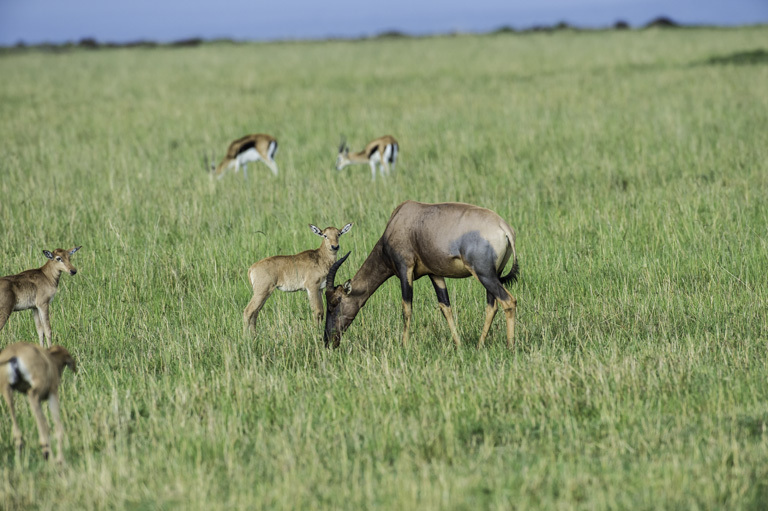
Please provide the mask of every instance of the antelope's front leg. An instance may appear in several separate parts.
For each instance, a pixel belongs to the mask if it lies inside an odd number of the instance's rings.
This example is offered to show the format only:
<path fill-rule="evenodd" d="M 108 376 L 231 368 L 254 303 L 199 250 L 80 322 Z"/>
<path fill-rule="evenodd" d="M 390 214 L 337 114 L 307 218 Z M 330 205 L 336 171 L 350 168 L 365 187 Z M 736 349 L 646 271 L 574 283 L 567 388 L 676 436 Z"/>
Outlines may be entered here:
<path fill-rule="evenodd" d="M 376 164 L 374 161 L 370 160 L 369 163 L 371 170 L 372 177 L 372 181 L 375 181 L 376 171 Z"/>
<path fill-rule="evenodd" d="M 34 307 L 33 312 L 33 316 L 39 340 L 41 347 L 44 347 L 44 333 L 45 331 L 41 316 L 40 309 Z"/>
<path fill-rule="evenodd" d="M 324 318 L 323 304 L 321 291 L 319 287 L 316 289 L 307 289 L 311 309 L 314 319 L 319 326 L 322 326 L 323 316 Z"/>
<path fill-rule="evenodd" d="M 47 347 L 50 348 L 52 341 L 52 333 L 49 314 L 49 302 L 44 302 L 36 305 L 34 312 L 35 323 L 37 328 L 40 345 L 44 347 L 43 340 L 44 336 L 47 343 Z"/>
<path fill-rule="evenodd" d="M 413 268 L 404 268 L 399 273 L 399 277 L 401 282 L 404 328 L 402 340 L 403 346 L 407 346 L 409 338 L 412 312 L 413 286 Z"/>

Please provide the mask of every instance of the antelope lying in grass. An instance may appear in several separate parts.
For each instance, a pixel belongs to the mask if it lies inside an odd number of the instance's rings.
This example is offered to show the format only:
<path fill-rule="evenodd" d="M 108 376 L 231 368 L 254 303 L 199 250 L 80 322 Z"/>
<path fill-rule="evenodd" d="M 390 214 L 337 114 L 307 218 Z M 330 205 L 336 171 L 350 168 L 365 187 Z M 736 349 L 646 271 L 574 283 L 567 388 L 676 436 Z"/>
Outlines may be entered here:
<path fill-rule="evenodd" d="M 273 136 L 265 134 L 250 134 L 234 141 L 230 144 L 224 159 L 214 168 L 213 162 L 211 162 L 211 171 L 219 180 L 229 168 L 234 168 L 237 173 L 242 165 L 245 177 L 247 177 L 247 163 L 261 161 L 267 165 L 276 177 L 278 174 L 278 169 L 274 159 L 278 146 L 277 140 Z"/>
<path fill-rule="evenodd" d="M 318 324 L 322 324 L 323 314 L 321 289 L 325 286 L 328 270 L 336 260 L 337 253 L 339 249 L 339 238 L 352 227 L 352 223 L 348 223 L 340 230 L 335 227 L 328 227 L 322 231 L 314 225 L 310 224 L 312 231 L 324 240 L 318 249 L 304 251 L 295 255 L 281 255 L 265 258 L 253 264 L 250 268 L 248 274 L 253 290 L 253 296 L 244 312 L 244 325 L 254 333 L 256 319 L 263 305 L 276 288 L 287 293 L 302 290 L 307 291 L 314 319 Z"/>
<path fill-rule="evenodd" d="M 57 461 L 63 464 L 63 432 L 58 395 L 58 389 L 65 366 L 70 368 L 73 372 L 77 372 L 76 362 L 67 350 L 60 346 L 54 346 L 48 350 L 29 343 L 15 343 L 0 351 L 0 389 L 8 405 L 12 422 L 12 434 L 20 455 L 23 445 L 22 435 L 16 419 L 12 391 L 26 393 L 38 427 L 40 445 L 45 459 L 49 459 L 51 452 L 49 427 L 41 407 L 41 402 L 47 399 L 55 427 L 55 434 L 58 445 Z"/>
<path fill-rule="evenodd" d="M 27 270 L 16 275 L 0 277 L 0 331 L 13 311 L 32 309 L 40 344 L 44 346 L 44 337 L 47 342 L 47 346 L 51 347 L 51 330 L 49 314 L 49 306 L 57 291 L 60 277 L 63 271 L 75 276 L 77 269 L 70 263 L 70 257 L 82 247 L 77 246 L 68 250 L 57 249 L 52 252 L 44 250 L 44 254 L 49 260 L 40 268 Z"/>
<path fill-rule="evenodd" d="M 342 334 L 349 326 L 371 295 L 390 277 L 397 276 L 401 282 L 404 324 L 403 345 L 408 343 L 412 309 L 413 281 L 426 275 L 431 279 L 441 309 L 448 323 L 455 345 L 459 346 L 461 342 L 453 320 L 445 278 L 463 278 L 472 275 L 482 283 L 487 292 L 485 323 L 478 344 L 483 345 L 496 313 L 496 304 L 504 311 L 506 318 L 508 348 L 513 345 L 516 304 L 516 299 L 503 287 L 517 279 L 518 268 L 515 246 L 515 232 L 501 217 L 488 209 L 461 203 L 427 204 L 407 200 L 394 210 L 383 234 L 355 276 L 341 286 L 335 286 L 335 274 L 349 253 L 331 267 L 328 274 L 326 288 L 327 313 L 324 336 L 325 344 L 338 347 Z M 502 271 L 511 255 L 513 262 L 510 272 L 502 278 Z"/>
<path fill-rule="evenodd" d="M 363 150 L 359 152 L 350 153 L 346 141 L 342 139 L 337 157 L 336 168 L 339 171 L 351 164 L 359 164 L 366 163 L 370 165 L 372 176 L 372 180 L 375 180 L 376 170 L 378 164 L 382 176 L 389 173 L 390 164 L 393 171 L 394 171 L 399 150 L 398 142 L 391 136 L 387 135 L 369 142 Z"/>

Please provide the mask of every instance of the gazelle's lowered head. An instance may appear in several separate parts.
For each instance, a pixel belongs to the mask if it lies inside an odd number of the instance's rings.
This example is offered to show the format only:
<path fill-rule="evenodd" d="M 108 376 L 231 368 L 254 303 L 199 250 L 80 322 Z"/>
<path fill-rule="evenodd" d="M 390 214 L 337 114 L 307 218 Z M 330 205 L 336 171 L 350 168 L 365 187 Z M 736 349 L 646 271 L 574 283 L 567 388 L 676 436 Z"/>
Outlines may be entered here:
<path fill-rule="evenodd" d="M 339 247 L 339 238 L 351 229 L 352 224 L 348 223 L 341 230 L 335 227 L 328 227 L 322 230 L 310 223 L 311 230 L 323 239 L 321 246 L 313 250 L 307 250 L 295 255 L 280 255 L 265 258 L 253 264 L 248 273 L 253 292 L 253 297 L 244 311 L 244 324 L 254 332 L 257 317 L 264 304 L 275 289 L 287 292 L 303 290 L 307 291 L 314 320 L 319 324 L 322 324 L 323 314 L 321 289 L 325 286 L 327 272 L 335 261 Z"/>
<path fill-rule="evenodd" d="M 344 138 L 342 137 L 337 156 L 336 165 L 336 169 L 340 171 L 347 166 L 353 164 L 362 164 L 366 163 L 370 165 L 373 181 L 375 178 L 377 165 L 382 176 L 389 173 L 390 165 L 394 171 L 399 151 L 399 146 L 397 141 L 389 135 L 378 138 L 368 143 L 362 151 L 350 153 L 349 149 Z"/>
<path fill-rule="evenodd" d="M 455 345 L 460 346 L 460 339 L 453 320 L 445 278 L 476 277 L 486 289 L 486 312 L 485 321 L 478 345 L 482 346 L 489 331 L 498 306 L 506 315 L 507 343 L 511 348 L 514 337 L 516 300 L 504 286 L 517 280 L 518 267 L 515 246 L 515 232 L 501 217 L 491 210 L 463 203 L 447 203 L 429 204 L 406 201 L 394 210 L 383 234 L 361 267 L 351 280 L 342 285 L 335 286 L 335 274 L 347 256 L 340 259 L 329 269 L 325 291 L 327 308 L 324 338 L 326 346 L 339 346 L 341 336 L 373 293 L 390 277 L 397 276 L 401 283 L 404 325 L 402 344 L 407 344 L 410 328 L 413 291 L 413 281 L 425 275 L 429 276 L 435 290 L 440 308 L 448 323 Z M 503 269 L 510 258 L 514 262 L 508 274 L 502 277 Z"/>
<path fill-rule="evenodd" d="M 265 134 L 250 134 L 234 141 L 229 145 L 227 153 L 224 159 L 215 167 L 211 161 L 211 169 L 212 175 L 220 179 L 229 168 L 234 168 L 237 173 L 242 165 L 245 177 L 247 177 L 247 163 L 261 161 L 267 165 L 276 177 L 278 174 L 278 169 L 274 159 L 278 146 L 277 141 L 273 136 Z"/>
<path fill-rule="evenodd" d="M 27 270 L 15 275 L 0 277 L 0 329 L 2 329 L 13 311 L 32 309 L 40 344 L 44 345 L 44 338 L 51 347 L 51 330 L 49 314 L 49 306 L 56 294 L 61 274 L 66 273 L 74 276 L 78 270 L 71 264 L 70 257 L 82 247 L 77 246 L 67 250 L 58 248 L 52 252 L 43 249 L 44 254 L 49 260 L 40 268 Z"/>

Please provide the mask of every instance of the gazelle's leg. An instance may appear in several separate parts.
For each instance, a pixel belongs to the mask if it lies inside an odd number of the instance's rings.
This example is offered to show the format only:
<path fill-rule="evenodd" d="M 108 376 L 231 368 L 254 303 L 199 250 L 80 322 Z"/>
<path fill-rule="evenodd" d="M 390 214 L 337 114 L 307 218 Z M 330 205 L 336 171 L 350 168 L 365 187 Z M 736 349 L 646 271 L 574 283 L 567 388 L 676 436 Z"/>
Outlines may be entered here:
<path fill-rule="evenodd" d="M 9 408 L 12 424 L 12 435 L 19 454 L 21 454 L 24 445 L 21 431 L 18 424 L 15 413 L 14 403 L 11 386 L 6 384 L 2 389 L 2 393 Z"/>
<path fill-rule="evenodd" d="M 255 334 L 256 330 L 255 326 L 258 315 L 264 304 L 274 290 L 274 286 L 268 288 L 255 290 L 252 298 L 244 311 L 244 325 L 246 329 L 250 329 L 251 332 Z"/>
<path fill-rule="evenodd" d="M 448 323 L 448 325 L 456 347 L 460 346 L 461 342 L 453 317 L 448 293 L 444 278 L 439 276 L 429 275 L 437 296 L 439 306 Z"/>
<path fill-rule="evenodd" d="M 376 171 L 376 164 L 373 160 L 369 160 L 369 164 L 371 169 L 372 179 L 372 181 L 375 181 Z"/>
<path fill-rule="evenodd" d="M 9 297 L 3 297 L 3 305 L 0 306 L 0 331 L 3 328 L 10 316 L 13 310 L 15 299 L 12 295 Z"/>
<path fill-rule="evenodd" d="M 39 304 L 35 310 L 39 311 L 40 321 L 42 323 L 43 329 L 47 344 L 47 347 L 50 348 L 52 344 L 52 332 L 50 323 L 49 310 L 49 302 L 44 302 Z M 41 342 L 41 347 L 42 345 L 42 339 Z"/>
<path fill-rule="evenodd" d="M 57 450 L 56 461 L 60 464 L 64 462 L 63 449 L 63 442 L 64 438 L 62 421 L 60 415 L 60 406 L 57 394 L 51 394 L 49 398 L 49 407 L 54 424 L 54 431 L 57 442 Z"/>
<path fill-rule="evenodd" d="M 39 440 L 42 450 L 44 458 L 48 460 L 50 456 L 50 442 L 49 427 L 41 408 L 41 402 L 39 396 L 33 391 L 28 392 L 28 397 L 31 409 L 35 417 L 37 423 L 39 435 Z"/>
<path fill-rule="evenodd" d="M 44 327 L 40 316 L 40 312 L 37 308 L 33 308 L 33 316 L 39 340 L 41 347 L 45 347 L 44 340 Z"/>
<path fill-rule="evenodd" d="M 307 289 L 307 291 L 313 316 L 313 318 L 318 325 L 322 325 L 323 316 L 324 316 L 322 296 L 319 286 L 317 289 Z"/>

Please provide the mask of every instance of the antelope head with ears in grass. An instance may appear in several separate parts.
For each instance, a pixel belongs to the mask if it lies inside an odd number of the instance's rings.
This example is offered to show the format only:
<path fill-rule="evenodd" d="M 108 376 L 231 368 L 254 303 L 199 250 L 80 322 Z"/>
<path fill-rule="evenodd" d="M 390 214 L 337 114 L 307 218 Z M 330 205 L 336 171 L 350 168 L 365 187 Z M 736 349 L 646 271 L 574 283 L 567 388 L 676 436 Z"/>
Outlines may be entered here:
<path fill-rule="evenodd" d="M 234 141 L 229 146 L 225 158 L 216 166 L 211 162 L 210 167 L 212 175 L 220 179 L 228 169 L 233 168 L 237 173 L 242 165 L 245 177 L 247 177 L 247 166 L 249 162 L 255 162 L 262 161 L 267 165 L 276 177 L 278 174 L 278 169 L 274 159 L 278 146 L 277 140 L 273 136 L 265 134 L 250 134 Z"/>
<path fill-rule="evenodd" d="M 326 295 L 327 311 L 324 338 L 326 346 L 338 347 L 342 334 L 349 326 L 371 295 L 390 277 L 397 276 L 401 283 L 404 326 L 402 341 L 405 346 L 408 342 L 412 311 L 413 281 L 423 276 L 429 276 L 435 290 L 440 308 L 448 323 L 455 345 L 459 346 L 461 342 L 453 320 L 445 278 L 462 278 L 473 276 L 481 282 L 486 290 L 487 299 L 485 321 L 478 345 L 483 345 L 498 307 L 503 309 L 506 319 L 507 346 L 513 347 L 516 300 L 504 286 L 515 281 L 518 273 L 514 230 L 498 215 L 491 210 L 463 203 L 447 203 L 429 204 L 407 201 L 398 206 L 392 214 L 383 234 L 361 267 L 352 279 L 339 286 L 335 285 L 335 273 L 350 253 L 333 264 L 327 276 Z M 502 278 L 502 271 L 511 256 L 513 262 L 510 272 Z"/>
<path fill-rule="evenodd" d="M 370 141 L 363 150 L 359 152 L 350 152 L 345 140 L 343 137 L 339 147 L 336 164 L 336 169 L 340 171 L 347 166 L 353 164 L 369 164 L 371 169 L 372 176 L 372 180 L 375 180 L 376 172 L 376 167 L 378 164 L 382 176 L 389 174 L 390 166 L 394 172 L 399 150 L 398 142 L 391 136 L 387 135 Z"/>
<path fill-rule="evenodd" d="M 48 424 L 41 408 L 41 402 L 47 400 L 54 423 L 58 449 L 57 461 L 63 464 L 63 432 L 58 395 L 58 389 L 64 368 L 69 367 L 73 372 L 77 372 L 76 362 L 67 350 L 59 345 L 46 350 L 33 344 L 15 343 L 0 351 L 0 391 L 3 395 L 9 408 L 12 422 L 12 432 L 19 455 L 23 447 L 22 435 L 16 419 L 13 397 L 13 391 L 27 394 L 30 406 L 37 423 L 41 448 L 45 459 L 49 459 L 51 450 Z"/>
<path fill-rule="evenodd" d="M 351 229 L 353 223 L 348 223 L 340 230 L 334 226 L 321 230 L 310 223 L 310 228 L 315 234 L 323 238 L 321 246 L 314 250 L 308 250 L 295 255 L 281 255 L 265 258 L 253 264 L 248 273 L 253 292 L 252 298 L 244 311 L 244 326 L 254 332 L 256 320 L 263 305 L 275 289 L 287 292 L 305 290 L 308 294 L 313 317 L 317 324 L 322 324 L 323 313 L 321 289 L 325 287 L 328 270 L 336 260 L 340 237 Z"/>
<path fill-rule="evenodd" d="M 52 252 L 46 250 L 42 251 L 48 260 L 42 267 L 25 271 L 16 275 L 0 277 L 0 330 L 3 328 L 12 312 L 21 310 L 32 309 L 40 344 L 42 347 L 45 339 L 49 348 L 51 344 L 51 330 L 49 312 L 49 307 L 57 291 L 60 278 L 63 272 L 74 276 L 78 270 L 71 264 L 70 257 L 82 247 L 77 246 L 68 250 L 58 248 Z"/>

